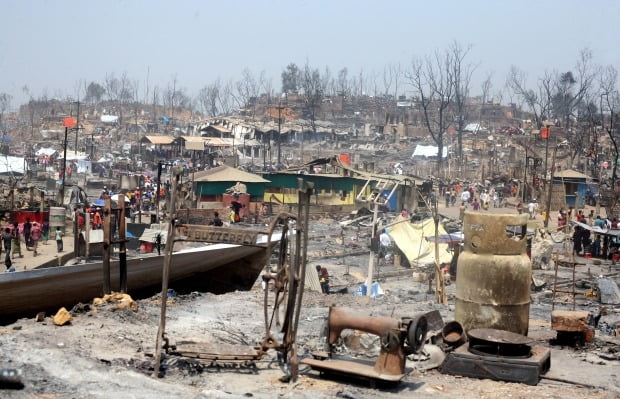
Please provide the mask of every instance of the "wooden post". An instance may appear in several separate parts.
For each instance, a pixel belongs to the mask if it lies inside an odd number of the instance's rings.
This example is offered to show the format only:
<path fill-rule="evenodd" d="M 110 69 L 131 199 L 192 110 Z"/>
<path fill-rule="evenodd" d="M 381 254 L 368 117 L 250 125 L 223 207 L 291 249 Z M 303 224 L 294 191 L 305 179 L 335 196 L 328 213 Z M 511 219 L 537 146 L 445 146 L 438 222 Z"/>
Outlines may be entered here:
<path fill-rule="evenodd" d="M 447 305 L 447 299 L 445 291 L 445 285 L 443 272 L 441 269 L 439 249 L 439 236 L 438 231 L 439 219 L 438 208 L 439 196 L 438 185 L 435 189 L 435 202 L 436 203 L 432 204 L 434 211 L 434 220 L 435 234 L 434 232 L 435 242 L 434 246 L 435 252 L 436 280 L 435 284 L 436 288 L 435 290 L 437 303 Z"/>
<path fill-rule="evenodd" d="M 110 237 L 111 229 L 110 222 L 111 224 L 111 202 L 110 197 L 106 195 L 105 200 L 103 220 L 103 293 L 108 295 L 111 291 L 110 266 L 110 259 L 111 241 Z"/>
<path fill-rule="evenodd" d="M 368 274 L 366 282 L 367 290 L 366 295 L 369 296 L 371 295 L 371 288 L 373 280 L 374 270 L 374 264 L 376 255 L 372 248 L 369 255 Z M 377 202 L 374 202 L 372 223 L 371 230 L 371 242 L 375 238 L 377 230 L 376 227 L 378 210 L 378 206 Z M 375 243 L 380 247 L 380 242 Z"/>
<path fill-rule="evenodd" d="M 120 284 L 120 290 L 123 294 L 127 292 L 127 269 L 126 246 L 126 231 L 125 208 L 125 194 L 118 194 L 119 210 L 119 215 L 118 219 L 119 227 L 119 262 Z"/>
<path fill-rule="evenodd" d="M 88 261 L 89 256 L 90 244 L 90 233 L 91 229 L 90 218 L 90 213 L 85 213 L 85 257 Z"/>
<path fill-rule="evenodd" d="M 160 368 L 162 347 L 165 330 L 166 309 L 169 273 L 174 242 L 174 231 L 175 211 L 177 191 L 177 187 L 180 176 L 180 169 L 176 166 L 173 170 L 173 177 L 170 202 L 169 203 L 169 211 L 170 219 L 165 247 L 165 255 L 162 276 L 161 307 L 160 318 L 160 322 L 157 334 L 154 370 L 152 376 L 158 378 Z"/>
<path fill-rule="evenodd" d="M 80 230 L 78 220 L 79 216 L 79 212 L 77 208 L 76 206 L 76 208 L 73 212 L 73 218 L 74 222 L 73 222 L 74 244 L 74 257 L 79 258 L 80 251 L 79 250 L 79 238 Z"/>

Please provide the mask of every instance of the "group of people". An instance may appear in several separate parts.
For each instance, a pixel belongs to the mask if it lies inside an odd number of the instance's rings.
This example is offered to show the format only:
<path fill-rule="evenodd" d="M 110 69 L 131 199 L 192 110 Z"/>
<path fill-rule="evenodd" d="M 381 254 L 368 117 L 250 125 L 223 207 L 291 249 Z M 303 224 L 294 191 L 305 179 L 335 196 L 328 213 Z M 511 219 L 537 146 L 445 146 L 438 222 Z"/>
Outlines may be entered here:
<path fill-rule="evenodd" d="M 453 206 L 455 205 L 457 199 L 457 195 L 459 195 L 461 203 L 461 207 L 467 208 L 470 205 L 474 211 L 483 210 L 488 210 L 491 205 L 495 208 L 500 207 L 503 199 L 503 195 L 501 191 L 499 192 L 492 187 L 483 187 L 479 189 L 478 196 L 476 196 L 476 190 L 474 186 L 462 187 L 458 184 L 451 190 L 446 192 L 445 197 L 446 207 Z"/>
<path fill-rule="evenodd" d="M 462 203 L 473 206 L 476 201 L 478 209 L 488 209 L 492 205 L 495 207 L 500 207 L 505 196 L 511 194 L 513 185 L 508 184 L 498 189 L 490 184 L 483 185 L 481 184 L 471 184 L 465 185 L 458 181 L 453 184 L 440 184 L 440 195 L 444 197 L 446 207 L 455 206 L 458 199 Z"/>
<path fill-rule="evenodd" d="M 578 256 L 583 256 L 588 255 L 595 258 L 612 259 L 620 248 L 620 244 L 614 236 L 605 234 L 597 234 L 592 232 L 586 225 L 594 227 L 598 227 L 603 230 L 614 229 L 619 229 L 619 222 L 617 218 L 610 220 L 601 218 L 600 215 L 594 215 L 594 210 L 591 210 L 587 216 L 582 210 L 578 210 L 574 216 L 572 206 L 568 211 L 563 208 L 558 212 L 558 230 L 567 232 L 570 227 L 569 222 L 573 220 L 580 223 L 575 225 L 572 232 L 573 253 Z"/>
<path fill-rule="evenodd" d="M 7 271 L 14 271 L 12 257 L 18 257 L 23 258 L 21 247 L 22 239 L 28 250 L 33 250 L 33 256 L 38 256 L 38 244 L 42 239 L 46 244 L 48 239 L 50 230 L 49 223 L 45 220 L 41 225 L 37 222 L 31 222 L 31 218 L 27 218 L 25 222 L 21 224 L 16 221 L 5 227 L 1 234 L 2 244 L 0 251 L 4 248 L 5 254 L 5 264 Z"/>

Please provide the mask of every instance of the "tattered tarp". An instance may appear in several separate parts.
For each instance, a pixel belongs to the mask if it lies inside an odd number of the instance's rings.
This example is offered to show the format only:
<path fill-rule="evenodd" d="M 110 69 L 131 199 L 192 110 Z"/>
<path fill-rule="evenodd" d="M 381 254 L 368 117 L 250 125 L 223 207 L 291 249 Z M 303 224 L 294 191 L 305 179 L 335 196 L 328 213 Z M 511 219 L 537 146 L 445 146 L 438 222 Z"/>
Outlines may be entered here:
<path fill-rule="evenodd" d="M 157 224 L 152 224 L 150 228 L 145 229 L 144 231 L 138 239 L 139 241 L 146 242 L 155 243 L 157 235 L 161 235 L 161 243 L 164 244 L 166 243 L 168 231 L 168 223 L 162 223 L 161 225 Z"/>
<path fill-rule="evenodd" d="M 477 133 L 480 129 L 481 131 L 481 125 L 477 123 L 469 123 L 471 124 L 467 124 L 463 130 L 464 131 L 468 132 L 472 132 Z"/>
<path fill-rule="evenodd" d="M 579 226 L 582 228 L 590 231 L 597 234 L 610 235 L 610 236 L 619 237 L 620 235 L 620 229 L 604 229 L 598 226 L 590 226 L 590 225 L 575 221 L 573 221 L 569 222 L 573 225 Z"/>
<path fill-rule="evenodd" d="M 438 237 L 438 242 L 441 244 L 453 244 L 462 243 L 464 240 L 464 234 L 461 232 L 458 232 L 454 233 L 440 234 Z M 426 238 L 429 242 L 433 243 L 435 242 L 435 238 L 434 234 L 431 236 Z"/>
<path fill-rule="evenodd" d="M 27 165 L 23 157 L 6 156 L 0 156 L 0 175 L 13 174 L 23 174 L 28 170 Z"/>
<path fill-rule="evenodd" d="M 404 254 L 412 266 L 417 265 L 435 264 L 435 244 L 426 239 L 432 236 L 434 240 L 435 231 L 434 222 L 431 218 L 418 223 L 413 223 L 406 221 L 402 216 L 398 216 L 394 222 L 404 221 L 403 222 L 394 224 L 388 228 L 388 234 L 395 244 Z M 439 243 L 439 263 L 450 263 L 452 259 L 452 254 L 448 252 L 449 246 L 444 243 Z M 447 235 L 445 230 L 440 224 L 437 231 L 440 236 Z"/>
<path fill-rule="evenodd" d="M 438 153 L 438 146 L 429 146 L 417 145 L 411 157 L 411 158 L 420 157 L 437 157 Z M 446 158 L 447 156 L 448 149 L 445 145 L 442 149 L 442 158 Z"/>

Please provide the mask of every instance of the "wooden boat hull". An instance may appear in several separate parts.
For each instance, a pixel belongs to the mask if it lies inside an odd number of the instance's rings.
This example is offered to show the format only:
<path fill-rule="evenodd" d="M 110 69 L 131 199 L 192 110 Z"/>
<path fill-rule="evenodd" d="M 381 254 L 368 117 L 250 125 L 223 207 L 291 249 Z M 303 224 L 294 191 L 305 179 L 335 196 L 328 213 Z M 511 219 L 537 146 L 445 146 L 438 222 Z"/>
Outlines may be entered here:
<path fill-rule="evenodd" d="M 63 306 L 70 310 L 77 302 L 88 303 L 94 298 L 102 296 L 103 267 L 101 262 L 0 274 L 0 321 L 14 320 L 18 317 L 32 316 L 41 311 L 54 312 Z M 270 253 L 269 246 L 247 246 L 227 244 L 215 244 L 199 248 L 174 252 L 170 270 L 170 282 L 169 287 L 180 292 L 198 291 L 203 292 L 223 293 L 238 290 L 248 290 L 252 287 L 268 260 Z M 127 259 L 127 283 L 128 293 L 135 297 L 145 297 L 161 291 L 162 275 L 164 255 Z M 119 262 L 114 260 L 111 264 L 111 287 L 113 291 L 119 291 Z"/>

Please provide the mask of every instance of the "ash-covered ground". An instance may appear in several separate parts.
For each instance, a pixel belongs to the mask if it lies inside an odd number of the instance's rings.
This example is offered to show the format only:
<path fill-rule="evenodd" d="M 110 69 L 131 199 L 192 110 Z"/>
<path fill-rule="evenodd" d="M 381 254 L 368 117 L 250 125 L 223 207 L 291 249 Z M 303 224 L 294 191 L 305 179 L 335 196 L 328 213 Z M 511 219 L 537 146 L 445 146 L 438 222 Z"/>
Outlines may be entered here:
<path fill-rule="evenodd" d="M 240 365 L 223 362 L 217 364 L 174 356 L 163 356 L 162 378 L 151 377 L 160 311 L 160 297 L 138 300 L 138 310 L 118 309 L 112 304 L 76 307 L 72 312 L 72 323 L 61 327 L 55 326 L 48 316 L 42 323 L 28 318 L 0 328 L 0 368 L 19 369 L 24 386 L 21 390 L 0 390 L 0 396 L 8 398 L 106 398 L 117 397 L 140 398 L 241 398 L 245 397 L 266 398 L 288 397 L 293 398 L 499 398 L 617 398 L 620 394 L 619 339 L 603 330 L 619 320 L 618 308 L 608 307 L 593 342 L 579 348 L 553 346 L 548 376 L 557 380 L 542 379 L 537 386 L 443 375 L 437 370 L 418 371 L 415 362 L 407 362 L 412 371 L 397 386 L 372 388 L 365 382 L 325 378 L 302 364 L 299 379 L 292 384 L 279 381 L 284 374 L 277 362 L 275 352 L 270 352 L 259 361 Z M 453 320 L 454 284 L 447 286 L 449 306 L 435 304 L 435 294 L 428 292 L 428 282 L 413 282 L 412 270 L 392 265 L 381 265 L 379 282 L 384 294 L 376 299 L 352 295 L 367 273 L 368 259 L 368 232 L 362 228 L 342 231 L 335 218 L 321 217 L 311 221 L 308 267 L 323 266 L 329 269 L 332 289 L 343 293 L 327 295 L 305 291 L 297 341 L 302 358 L 324 348 L 323 332 L 329 305 L 335 304 L 364 315 L 384 315 L 400 318 L 424 311 L 439 310 L 444 321 Z M 257 345 L 264 337 L 263 292 L 259 279 L 251 291 L 218 295 L 195 293 L 170 297 L 167 308 L 166 333 L 172 342 L 188 341 L 229 344 L 233 343 Z M 556 336 L 550 327 L 551 299 L 547 288 L 532 294 L 529 335 L 537 345 L 550 346 L 549 341 Z M 373 359 L 378 344 L 375 336 L 363 336 L 362 345 L 355 348 L 340 347 L 345 353 Z M 600 305 L 593 299 L 579 298 L 577 307 L 596 313 Z M 535 276 L 551 283 L 552 270 L 535 270 Z M 608 273 L 608 266 L 592 264 L 590 274 Z M 337 255 L 344 250 L 359 254 L 343 257 Z M 569 270 L 561 270 L 561 279 L 570 276 Z"/>

